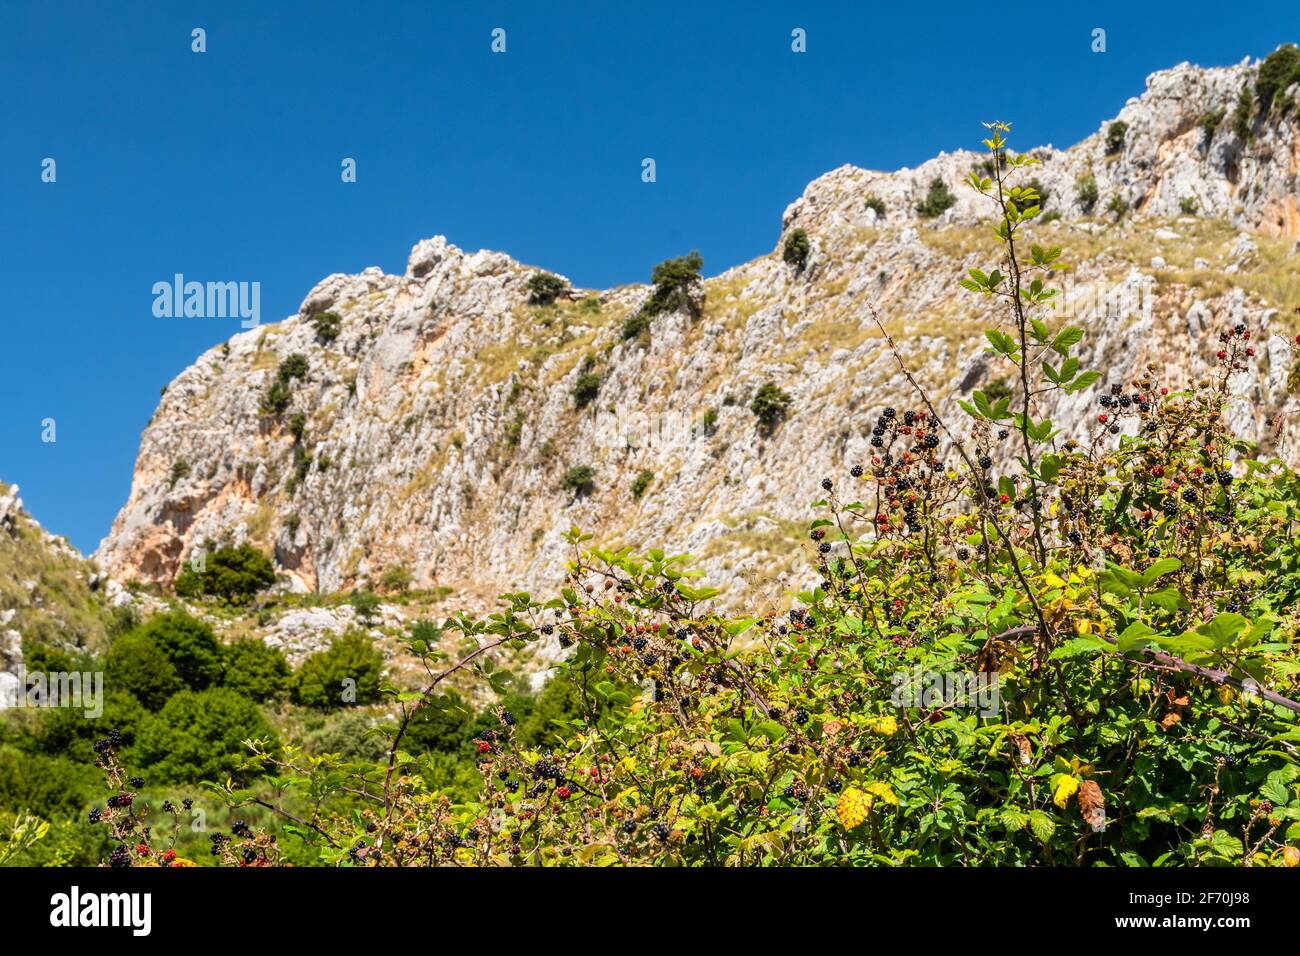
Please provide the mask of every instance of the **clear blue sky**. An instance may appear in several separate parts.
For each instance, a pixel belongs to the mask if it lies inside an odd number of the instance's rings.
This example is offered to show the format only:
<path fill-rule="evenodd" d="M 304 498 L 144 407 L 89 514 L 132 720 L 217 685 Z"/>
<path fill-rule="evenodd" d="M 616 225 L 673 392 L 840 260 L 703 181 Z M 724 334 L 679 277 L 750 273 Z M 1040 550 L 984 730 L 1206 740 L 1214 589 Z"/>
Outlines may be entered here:
<path fill-rule="evenodd" d="M 155 319 L 151 286 L 179 272 L 198 280 L 261 282 L 263 322 L 288 316 L 320 277 L 374 265 L 400 273 L 416 240 L 441 233 L 464 249 L 495 248 L 594 288 L 647 279 L 652 263 L 698 247 L 710 275 L 773 248 L 784 208 L 812 178 L 846 162 L 883 170 L 917 164 L 941 150 L 977 143 L 984 118 L 1011 119 L 1020 145 L 1073 144 L 1140 92 L 1147 73 L 1184 60 L 1220 66 L 1300 38 L 1300 9 L 1293 0 L 1264 3 L 1093 3 L 1003 7 L 969 3 L 665 2 L 230 2 L 10 2 L 0 5 L 0 273 L 4 314 L 0 343 L 0 479 L 21 484 L 28 507 L 43 524 L 88 552 L 97 545 L 127 494 L 139 437 L 165 384 L 205 349 L 239 331 L 237 319 Z M 342 158 L 358 160 L 358 183 L 340 183 Z M 1091 28 L 1107 29 L 1108 52 L 1090 53 Z M 790 52 L 792 28 L 807 30 L 808 53 Z M 39 181 L 44 157 L 57 159 L 57 184 Z M 507 29 L 507 53 L 490 52 L 490 31 Z M 658 182 L 641 183 L 640 161 L 656 158 Z M 206 28 L 208 52 L 190 52 L 193 27 Z M 41 421 L 57 421 L 57 443 L 41 442 Z M 1009 19 L 1029 29 L 1007 35 Z"/>

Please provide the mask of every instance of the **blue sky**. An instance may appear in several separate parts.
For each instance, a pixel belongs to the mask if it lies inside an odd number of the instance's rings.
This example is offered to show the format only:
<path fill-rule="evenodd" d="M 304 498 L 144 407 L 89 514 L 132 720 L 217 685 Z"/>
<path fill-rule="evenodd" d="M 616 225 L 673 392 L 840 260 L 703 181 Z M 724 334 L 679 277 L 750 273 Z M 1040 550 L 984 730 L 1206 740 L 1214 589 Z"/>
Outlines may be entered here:
<path fill-rule="evenodd" d="M 128 492 L 138 440 L 164 385 L 205 349 L 239 332 L 238 319 L 154 318 L 151 287 L 179 272 L 199 281 L 260 281 L 263 322 L 290 315 L 320 277 L 376 265 L 400 273 L 416 240 L 441 233 L 463 249 L 495 248 L 594 288 L 647 279 L 653 262 L 698 248 L 711 275 L 774 247 L 783 210 L 813 178 L 845 162 L 884 170 L 916 164 L 942 150 L 976 144 L 985 118 L 1010 119 L 1020 145 L 1068 145 L 1088 135 L 1142 89 L 1146 74 L 1184 60 L 1222 66 L 1300 38 L 1300 10 L 1293 2 L 1237 3 L 1227 16 L 1219 3 L 1029 5 L 990 15 L 988 4 L 518 2 L 158 3 L 7 3 L 0 7 L 0 269 L 5 313 L 0 333 L 0 479 L 21 484 L 28 507 L 43 524 L 87 552 L 97 545 Z M 1090 52 L 1092 28 L 1107 29 L 1107 53 Z M 356 158 L 358 182 L 340 182 L 342 158 Z M 192 28 L 207 30 L 207 53 L 190 52 Z M 794 27 L 807 30 L 807 54 L 789 50 Z M 656 159 L 657 183 L 641 182 L 641 159 Z M 57 160 L 57 183 L 39 180 L 44 157 Z M 507 53 L 489 50 L 494 27 L 506 29 Z M 57 442 L 41 442 L 46 417 L 57 422 Z"/>

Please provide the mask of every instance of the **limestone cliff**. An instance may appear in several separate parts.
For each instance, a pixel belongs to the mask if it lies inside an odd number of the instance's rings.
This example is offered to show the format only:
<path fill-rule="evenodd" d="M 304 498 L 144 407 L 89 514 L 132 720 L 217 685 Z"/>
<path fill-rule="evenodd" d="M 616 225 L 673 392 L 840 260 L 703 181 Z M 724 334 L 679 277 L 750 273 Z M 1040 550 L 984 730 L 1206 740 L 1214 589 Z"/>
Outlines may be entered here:
<path fill-rule="evenodd" d="M 446 586 L 472 602 L 508 589 L 554 584 L 569 550 L 561 535 L 575 524 L 605 543 L 659 545 L 699 555 L 715 583 L 747 581 L 775 599 L 795 565 L 818 481 L 868 457 L 869 429 L 881 406 L 912 401 L 869 313 L 876 309 L 942 407 L 990 382 L 982 330 L 998 318 L 955 285 L 970 267 L 996 265 L 990 207 L 961 182 L 984 155 L 961 150 L 891 174 L 843 166 L 814 181 L 784 213 L 775 252 L 707 279 L 701 315 L 673 312 L 654 318 L 647 336 L 623 339 L 622 323 L 650 294 L 644 285 L 573 294 L 548 307 L 528 305 L 527 279 L 536 271 L 498 252 L 463 252 L 439 236 L 416 244 L 404 274 L 331 275 L 309 292 L 296 316 L 242 333 L 204 354 L 169 385 L 141 442 L 130 496 L 96 555 L 108 573 L 122 579 L 169 583 L 197 546 L 247 540 L 265 548 L 301 591 L 379 585 L 386 572 L 403 568 L 420 587 Z M 1293 423 L 1276 435 L 1265 420 L 1295 410 L 1287 395 L 1292 309 L 1300 305 L 1297 205 L 1300 139 L 1296 108 L 1249 114 L 1245 138 L 1234 119 L 1239 92 L 1255 82 L 1257 62 L 1222 68 L 1180 66 L 1153 75 L 1115 118 L 1127 127 L 1117 138 L 1110 121 L 1070 149 L 1036 148 L 1036 177 L 1057 220 L 1034 226 L 1038 242 L 1063 246 L 1072 269 L 1066 308 L 1087 331 L 1085 363 L 1117 382 L 1150 361 L 1175 378 L 1215 351 L 1215 334 L 1227 321 L 1253 322 L 1261 355 L 1258 368 L 1237 377 L 1239 425 L 1290 458 Z M 767 435 L 749 408 L 756 389 L 771 380 L 793 397 L 788 419 Z M 289 408 L 266 415 L 265 398 L 284 359 L 296 353 L 307 358 L 306 376 L 289 379 Z M 802 270 L 781 260 L 782 241 L 795 228 L 806 230 L 812 250 Z M 933 219 L 917 212 L 935 178 L 947 184 L 957 202 Z M 1072 396 L 1051 415 L 1087 425 L 1091 392 Z M 586 494 L 565 488 L 563 475 L 582 464 L 595 472 Z M 573 388 L 582 375 L 600 377 L 595 399 L 579 409 Z M 336 339 L 321 335 L 318 322 L 329 312 L 342 318 Z M 632 483 L 642 471 L 654 474 L 638 497 Z"/>

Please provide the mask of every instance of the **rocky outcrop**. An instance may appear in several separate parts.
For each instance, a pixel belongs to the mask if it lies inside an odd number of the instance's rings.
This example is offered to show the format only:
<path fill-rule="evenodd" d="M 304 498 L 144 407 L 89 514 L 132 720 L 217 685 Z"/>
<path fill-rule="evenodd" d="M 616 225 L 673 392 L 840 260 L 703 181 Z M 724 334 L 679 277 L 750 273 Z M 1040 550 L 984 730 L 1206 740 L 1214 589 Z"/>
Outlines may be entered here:
<path fill-rule="evenodd" d="M 869 430 L 881 406 L 912 401 L 871 316 L 877 313 L 944 408 L 996 378 L 981 331 L 999 318 L 955 285 L 970 267 L 996 265 L 987 204 L 960 183 L 984 156 L 962 150 L 892 174 L 844 166 L 816 180 L 783 214 L 781 237 L 805 229 L 812 249 L 803 270 L 784 263 L 778 251 L 707 280 L 702 311 L 658 315 L 647 337 L 623 339 L 621 325 L 650 293 L 643 285 L 579 294 L 546 308 L 527 305 L 530 269 L 495 251 L 463 252 L 439 236 L 415 245 L 404 274 L 330 275 L 309 292 L 296 316 L 244 332 L 204 354 L 170 384 L 142 438 L 131 494 L 96 556 L 115 578 L 168 583 L 199 546 L 249 541 L 267 550 L 298 590 L 340 590 L 409 571 L 418 587 L 452 587 L 460 604 L 486 600 L 503 589 L 553 585 L 570 551 L 563 534 L 575 524 L 605 542 L 665 546 L 699 555 L 715 582 L 744 582 L 776 601 L 787 586 L 819 480 L 869 456 Z M 1290 455 L 1291 424 L 1278 431 L 1267 422 L 1295 410 L 1285 388 L 1292 361 L 1283 307 L 1293 270 L 1299 136 L 1294 112 L 1252 120 L 1249 142 L 1235 133 L 1230 112 L 1256 65 L 1213 69 L 1182 65 L 1155 75 L 1116 118 L 1127 125 L 1121 144 L 1109 147 L 1111 121 L 1070 150 L 1038 149 L 1032 170 L 1057 220 L 1035 229 L 1074 263 L 1065 310 L 1089 331 L 1084 361 L 1119 382 L 1152 362 L 1171 380 L 1186 379 L 1199 359 L 1212 357 L 1224 323 L 1252 322 L 1265 361 L 1237 378 L 1239 425 L 1270 448 Z M 760 429 L 748 404 L 769 380 L 793 397 L 789 419 L 769 433 Z M 283 362 L 294 354 L 307 358 L 306 376 L 289 379 L 290 405 L 269 415 L 263 402 Z M 957 201 L 937 218 L 922 220 L 916 210 L 936 177 L 948 185 Z M 1089 395 L 1080 393 L 1046 412 L 1087 428 Z M 580 408 L 572 391 L 581 376 L 600 376 L 595 400 Z M 594 469 L 590 489 L 566 487 L 563 476 L 576 465 Z M 329 313 L 341 317 L 337 339 L 319 331 Z M 1087 205 L 1078 184 L 1090 176 L 1099 198 Z M 639 497 L 631 486 L 642 471 L 654 474 Z M 1230 117 L 1216 124 L 1202 121 L 1222 108 Z"/>

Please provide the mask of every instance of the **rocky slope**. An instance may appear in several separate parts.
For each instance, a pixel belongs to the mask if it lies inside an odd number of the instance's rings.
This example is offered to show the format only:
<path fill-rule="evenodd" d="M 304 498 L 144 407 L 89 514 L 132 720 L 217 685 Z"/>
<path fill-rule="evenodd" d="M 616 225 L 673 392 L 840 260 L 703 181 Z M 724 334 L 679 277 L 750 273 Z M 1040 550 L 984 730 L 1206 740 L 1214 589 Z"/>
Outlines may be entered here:
<path fill-rule="evenodd" d="M 623 340 L 621 324 L 649 295 L 644 285 L 576 295 L 548 308 L 527 305 L 529 269 L 499 252 L 464 252 L 439 237 L 416 244 L 404 274 L 331 275 L 310 291 L 295 317 L 245 332 L 206 353 L 171 383 L 143 435 L 130 496 L 96 556 L 114 578 L 167 583 L 204 543 L 251 541 L 269 551 L 299 591 L 378 586 L 387 572 L 410 572 L 417 587 L 452 587 L 460 604 L 484 601 L 502 590 L 553 585 L 570 551 L 562 534 L 575 524 L 605 543 L 666 547 L 699 555 L 713 582 L 749 585 L 776 603 L 801 561 L 802 530 L 821 479 L 867 457 L 870 427 L 881 406 L 911 401 L 868 311 L 876 308 L 942 406 L 997 378 L 985 363 L 982 329 L 997 318 L 955 284 L 969 267 L 995 265 L 989 207 L 960 182 L 983 155 L 961 150 L 891 174 L 844 166 L 814 181 L 782 217 L 781 238 L 801 227 L 813 243 L 806 269 L 785 265 L 778 251 L 707 280 L 702 315 L 659 315 L 646 338 Z M 1239 425 L 1290 458 L 1294 424 L 1275 436 L 1265 419 L 1295 410 L 1287 392 L 1291 308 L 1300 305 L 1297 110 L 1250 115 L 1247 139 L 1233 127 L 1239 90 L 1254 85 L 1257 62 L 1212 70 L 1184 64 L 1154 75 L 1116 117 L 1128 127 L 1118 150 L 1107 147 L 1110 122 L 1071 149 L 1040 148 L 1034 171 L 1058 220 L 1035 228 L 1040 242 L 1065 246 L 1072 272 L 1067 307 L 1088 330 L 1086 362 L 1117 382 L 1150 361 L 1177 379 L 1214 351 L 1218 328 L 1238 319 L 1259 326 L 1260 367 L 1237 378 Z M 793 396 L 789 419 L 768 436 L 748 406 L 757 388 L 771 380 Z M 281 362 L 295 352 L 307 358 L 306 377 L 291 380 L 291 405 L 278 417 L 260 411 Z M 915 209 L 938 177 L 958 198 L 940 217 L 922 220 Z M 581 464 L 595 470 L 591 492 L 578 495 L 561 484 L 567 470 Z M 595 401 L 577 409 L 572 389 L 583 374 L 601 377 Z M 314 320 L 331 311 L 343 319 L 337 339 L 321 345 Z M 1051 413 L 1086 424 L 1084 393 Z M 1089 206 L 1077 194 L 1086 175 L 1096 181 L 1098 200 Z M 639 498 L 631 485 L 642 471 L 654 476 Z M 1121 219 L 1106 210 L 1117 200 L 1131 211 Z"/>

